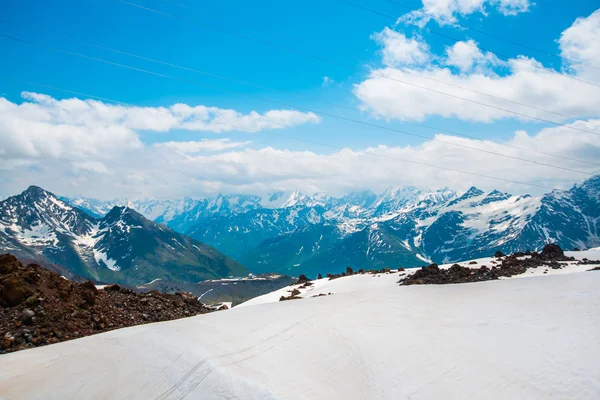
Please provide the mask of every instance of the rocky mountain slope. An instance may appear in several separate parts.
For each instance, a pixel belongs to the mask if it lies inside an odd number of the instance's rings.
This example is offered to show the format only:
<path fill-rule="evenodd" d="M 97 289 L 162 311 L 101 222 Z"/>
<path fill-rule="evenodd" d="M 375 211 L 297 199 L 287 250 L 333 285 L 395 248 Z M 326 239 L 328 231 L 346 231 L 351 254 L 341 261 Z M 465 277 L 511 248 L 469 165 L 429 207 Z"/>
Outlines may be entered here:
<path fill-rule="evenodd" d="M 0 354 L 65 341 L 115 329 L 147 323 L 176 319 L 211 312 L 193 295 L 182 293 L 171 295 L 153 292 L 142 295 L 114 284 L 99 291 L 91 282 L 75 283 L 65 279 L 53 272 L 34 264 L 25 266 L 14 256 L 5 254 L 0 256 Z"/>
<path fill-rule="evenodd" d="M 247 275 L 247 270 L 240 264 L 211 247 L 149 220 L 129 207 L 114 207 L 103 217 L 98 219 L 60 200 L 51 193 L 33 185 L 21 194 L 0 202 L 0 251 L 12 253 L 20 257 L 48 262 L 65 266 L 74 274 L 99 281 L 113 282 L 139 285 L 160 278 L 188 282 L 231 276 Z"/>

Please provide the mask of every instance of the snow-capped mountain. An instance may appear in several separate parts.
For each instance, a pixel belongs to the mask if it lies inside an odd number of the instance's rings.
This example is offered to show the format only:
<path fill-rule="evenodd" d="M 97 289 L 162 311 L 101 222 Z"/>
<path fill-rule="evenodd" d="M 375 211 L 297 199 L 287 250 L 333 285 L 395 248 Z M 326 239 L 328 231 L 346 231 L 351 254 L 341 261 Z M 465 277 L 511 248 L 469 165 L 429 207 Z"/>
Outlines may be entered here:
<path fill-rule="evenodd" d="M 187 232 L 188 236 L 207 243 L 211 242 L 213 247 L 225 249 L 230 256 L 239 259 L 248 252 L 266 240 L 288 233 L 307 226 L 320 224 L 326 222 L 324 217 L 325 209 L 321 207 L 314 207 L 297 206 L 277 209 L 259 209 L 240 214 L 218 215 L 203 220 Z"/>
<path fill-rule="evenodd" d="M 566 248 L 588 248 L 600 245 L 598 222 L 600 218 L 600 177 L 595 177 L 568 191 L 556 191 L 541 197 L 515 196 L 495 190 L 488 193 L 473 187 L 460 195 L 449 189 L 427 192 L 414 189 L 387 191 L 372 202 L 355 205 L 331 198 L 323 207 L 310 208 L 299 206 L 289 207 L 287 212 L 300 213 L 304 210 L 312 210 L 314 218 L 296 220 L 292 226 L 277 218 L 279 214 L 255 212 L 228 216 L 226 220 L 219 219 L 217 234 L 203 235 L 205 231 L 213 232 L 214 227 L 202 226 L 191 234 L 228 254 L 232 253 L 253 271 L 276 271 L 293 274 L 339 272 L 347 266 L 364 269 L 402 266 L 407 267 L 423 265 L 431 261 L 439 263 L 457 261 L 482 256 L 499 250 L 509 252 L 541 249 L 545 243 L 555 242 Z"/>
<path fill-rule="evenodd" d="M 540 249 L 546 243 L 555 242 L 566 248 L 588 248 L 600 245 L 598 221 L 600 217 L 600 177 L 596 176 L 566 191 L 554 191 L 541 197 L 517 196 L 495 190 L 488 193 L 474 187 L 461 194 L 447 188 L 431 191 L 414 188 L 392 188 L 378 195 L 370 191 L 354 193 L 338 198 L 317 194 L 309 196 L 298 191 L 274 193 L 265 198 L 257 196 L 228 195 L 199 201 L 187 199 L 168 202 L 142 201 L 127 203 L 151 219 L 166 224 L 175 230 L 204 242 L 241 261 L 253 271 L 262 272 L 270 271 L 297 274 L 307 271 L 338 272 L 349 265 L 355 268 L 395 267 L 394 263 L 403 263 L 404 267 L 417 266 L 432 261 L 439 263 L 457 261 L 481 256 L 497 250 L 508 252 Z"/>
<path fill-rule="evenodd" d="M 158 277 L 180 281 L 197 281 L 247 273 L 244 267 L 212 248 L 147 219 L 133 209 L 126 207 L 113 207 L 103 218 L 95 218 L 60 200 L 51 193 L 33 185 L 21 194 L 0 202 L 0 251 L 13 253 L 18 256 L 63 265 L 76 275 L 103 281 L 133 284 L 143 284 Z"/>

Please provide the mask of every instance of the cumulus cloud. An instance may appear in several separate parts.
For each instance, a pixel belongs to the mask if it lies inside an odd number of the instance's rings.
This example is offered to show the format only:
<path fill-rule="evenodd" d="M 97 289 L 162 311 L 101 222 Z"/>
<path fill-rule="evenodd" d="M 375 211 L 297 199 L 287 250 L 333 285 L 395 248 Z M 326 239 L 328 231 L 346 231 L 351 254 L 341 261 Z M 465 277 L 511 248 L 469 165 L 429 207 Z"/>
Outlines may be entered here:
<path fill-rule="evenodd" d="M 63 119 L 49 108 L 40 103 L 24 103 L 20 106 L 0 97 L 0 153 L 5 159 L 20 158 L 58 158 L 81 159 L 91 156 L 100 156 L 108 152 L 141 147 L 142 145 L 135 131 L 122 125 L 111 125 L 76 122 Z"/>
<path fill-rule="evenodd" d="M 600 67 L 600 8 L 588 17 L 584 18 L 579 18 L 567 29 L 563 31 L 558 41 L 561 50 L 561 54 L 569 65 L 570 69 L 574 71 L 580 75 L 590 79 L 598 79 L 598 73 L 596 68 L 590 68 L 589 65 L 593 66 Z"/>
<path fill-rule="evenodd" d="M 476 69 L 481 73 L 488 73 L 492 72 L 492 67 L 503 64 L 501 60 L 497 58 L 495 54 L 488 52 L 482 52 L 478 47 L 475 41 L 471 40 L 466 41 L 460 41 L 451 46 L 447 47 L 446 52 L 447 57 L 445 61 L 446 65 L 456 67 L 463 73 L 472 71 Z"/>
<path fill-rule="evenodd" d="M 537 60 L 523 56 L 505 61 L 501 61 L 491 53 L 481 51 L 475 42 L 471 41 L 459 42 L 446 50 L 446 56 L 437 58 L 435 63 L 407 66 L 389 65 L 384 56 L 382 60 L 384 67 L 373 70 L 366 80 L 354 86 L 354 94 L 362 103 L 363 108 L 388 117 L 412 120 L 421 120 L 429 116 L 455 117 L 472 121 L 489 122 L 504 118 L 521 118 L 509 112 L 483 106 L 476 102 L 534 117 L 560 122 L 567 120 L 564 115 L 576 118 L 598 117 L 600 108 L 600 93 L 598 87 L 560 75 L 554 70 L 544 68 Z M 561 35 L 559 42 L 562 54 L 570 59 L 600 66 L 600 10 L 588 17 L 579 19 Z M 599 70 L 580 64 L 571 64 L 574 77 L 600 85 Z M 470 102 L 394 81 L 403 81 L 458 97 L 467 98 Z M 529 105 L 563 115 L 559 116 L 528 107 L 516 105 L 510 101 Z M 483 92 L 509 101 L 505 101 L 471 91 Z M 383 54 L 394 49 L 383 48 Z"/>
<path fill-rule="evenodd" d="M 174 130 L 183 130 L 216 133 L 235 130 L 253 132 L 269 129 L 280 129 L 306 123 L 316 123 L 320 121 L 317 115 L 289 110 L 271 110 L 262 114 L 255 112 L 244 114 L 235 111 L 211 107 L 177 104 L 170 107 L 139 107 L 108 104 L 93 100 L 82 100 L 75 98 L 59 100 L 43 94 L 23 92 L 22 97 L 26 100 L 19 105 L 0 97 L 0 170 L 11 171 L 28 168 L 38 172 L 51 164 L 50 160 L 57 160 L 57 164 L 65 164 L 65 173 L 83 175 L 90 173 L 108 175 L 113 174 L 113 165 L 119 157 L 127 157 L 133 151 L 144 152 L 144 146 L 139 137 L 139 131 L 168 132 Z M 244 146 L 250 142 L 234 142 L 226 139 L 184 142 L 169 142 L 158 145 L 172 153 L 187 154 L 202 151 L 219 151 Z"/>
<path fill-rule="evenodd" d="M 382 52 L 382 61 L 386 66 L 395 67 L 415 65 L 421 65 L 428 62 L 431 56 L 429 46 L 419 38 L 408 38 L 402 33 L 390 29 L 386 27 L 383 31 L 373 34 L 372 38 L 383 47 Z"/>
<path fill-rule="evenodd" d="M 496 188 L 517 193 L 539 193 L 543 190 L 456 172 L 453 169 L 553 187 L 568 187 L 588 175 L 534 164 L 505 158 L 435 141 L 427 141 L 417 146 L 390 146 L 382 145 L 359 149 L 346 148 L 327 153 L 300 151 L 270 147 L 225 149 L 219 152 L 193 152 L 204 145 L 182 144 L 180 153 L 177 145 L 153 146 L 142 149 L 129 149 L 127 154 L 106 164 L 108 175 L 93 156 L 73 174 L 71 163 L 58 159 L 41 162 L 34 168 L 30 165 L 21 165 L 10 171 L 0 171 L 0 179 L 7 194 L 15 193 L 30 184 L 38 184 L 63 195 L 83 195 L 100 198 L 129 197 L 144 197 L 173 198 L 231 193 L 265 194 L 272 191 L 298 189 L 306 193 L 322 192 L 337 195 L 367 188 L 380 191 L 390 186 L 410 185 L 433 188 L 448 186 L 461 190 L 473 185 L 486 189 Z M 535 135 L 519 130 L 506 144 L 593 162 L 600 160 L 600 143 L 597 136 L 560 127 L 542 130 Z M 438 139 L 468 147 L 478 148 L 591 173 L 598 171 L 593 165 L 550 157 L 508 147 L 486 140 L 477 140 L 438 134 Z M 576 121 L 573 126 L 587 130 L 600 121 Z M 443 168 L 434 168 L 423 164 L 435 165 Z"/>
<path fill-rule="evenodd" d="M 421 9 L 410 12 L 399 19 L 399 22 L 407 22 L 422 26 L 426 25 L 432 19 L 436 21 L 440 24 L 449 24 L 456 23 L 458 16 L 464 16 L 476 13 L 486 15 L 488 6 L 494 8 L 502 14 L 507 16 L 529 11 L 533 4 L 530 0 L 422 0 L 423 6 Z"/>
<path fill-rule="evenodd" d="M 232 131 L 257 132 L 262 130 L 287 128 L 303 124 L 320 122 L 319 117 L 311 113 L 305 113 L 292 110 L 270 110 L 262 114 L 255 111 L 245 114 L 232 110 L 201 106 L 191 106 L 184 104 L 176 104 L 170 107 L 141 107 L 107 104 L 100 101 L 79 99 L 75 98 L 59 100 L 43 94 L 23 92 L 22 96 L 26 101 L 20 104 L 13 103 L 4 98 L 0 98 L 0 154 L 5 158 L 68 158 L 74 160 L 80 160 L 93 155 L 97 156 L 118 153 L 128 149 L 142 148 L 142 144 L 138 136 L 139 131 L 168 132 L 174 130 L 183 130 L 219 133 Z"/>

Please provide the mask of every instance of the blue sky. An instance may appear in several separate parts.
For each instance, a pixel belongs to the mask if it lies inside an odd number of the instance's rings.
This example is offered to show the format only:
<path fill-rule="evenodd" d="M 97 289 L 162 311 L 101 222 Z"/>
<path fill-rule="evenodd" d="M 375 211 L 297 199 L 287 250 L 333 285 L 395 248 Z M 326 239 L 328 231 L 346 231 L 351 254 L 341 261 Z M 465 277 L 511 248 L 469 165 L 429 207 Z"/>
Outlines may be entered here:
<path fill-rule="evenodd" d="M 545 67 L 560 70 L 569 66 L 562 60 L 438 21 L 430 21 L 423 29 L 367 12 L 336 0 L 312 1 L 248 1 L 186 2 L 155 0 L 130 0 L 136 4 L 179 16 L 186 21 L 152 13 L 117 0 L 45 1 L 0 1 L 0 32 L 55 48 L 59 48 L 237 92 L 231 93 L 174 80 L 166 79 L 0 38 L 0 96 L 14 104 L 23 104 L 22 91 L 46 94 L 57 100 L 74 97 L 69 94 L 24 83 L 30 81 L 141 106 L 158 107 L 182 103 L 192 106 L 202 105 L 246 113 L 292 108 L 262 101 L 258 97 L 433 137 L 434 131 L 393 120 L 377 119 L 370 115 L 332 107 L 334 103 L 413 121 L 486 139 L 507 142 L 513 140 L 515 131 L 524 130 L 533 135 L 552 125 L 516 119 L 510 116 L 477 120 L 467 116 L 448 117 L 438 110 L 419 109 L 426 116 L 418 118 L 387 107 L 380 102 L 391 98 L 373 95 L 368 71 L 386 68 L 419 70 L 447 69 L 459 83 L 466 76 L 509 76 L 515 72 L 492 63 L 484 70 L 461 71 L 438 60 L 454 42 L 431 33 L 430 29 L 463 41 L 473 39 L 477 46 L 515 58 L 521 55 L 534 59 Z M 144 147 L 161 142 L 224 139 L 248 143 L 243 148 L 258 150 L 270 146 L 278 150 L 309 151 L 318 155 L 329 155 L 337 150 L 277 136 L 284 135 L 346 147 L 358 151 L 382 145 L 390 147 L 423 146 L 426 140 L 323 116 L 319 123 L 299 123 L 284 129 L 271 129 L 260 133 L 234 132 L 218 133 L 173 127 L 166 133 L 143 129 L 134 129 Z M 596 1 L 513 2 L 527 4 L 526 9 L 513 13 L 503 11 L 499 5 L 513 0 L 474 0 L 483 3 L 483 10 L 450 13 L 457 22 L 555 54 L 562 50 L 556 39 L 579 18 L 587 18 L 599 7 Z M 427 46 L 427 61 L 418 64 L 385 64 L 381 52 L 386 46 L 373 37 L 387 27 Z M 225 81 L 109 52 L 74 42 L 68 38 L 95 44 L 276 89 L 274 92 Z M 585 122 L 598 116 L 588 112 L 595 104 L 574 104 L 563 109 L 543 100 L 507 95 L 511 99 L 574 116 Z M 191 20 L 330 59 L 343 65 L 327 63 L 198 26 Z M 82 183 L 97 181 L 80 170 L 73 175 L 78 184 L 53 182 L 60 191 L 77 191 L 99 197 L 103 194 Z M 181 194 L 201 195 L 212 190 L 252 190 L 252 174 L 247 174 L 248 182 L 205 186 L 200 183 L 196 191 L 176 190 Z M 558 179 L 549 186 L 566 185 L 584 178 L 585 174 L 556 176 L 546 170 L 525 178 L 530 182 L 547 182 Z M 356 3 L 400 19 L 408 11 L 385 1 L 351 0 Z M 297 184 L 309 191 L 327 189 L 327 182 L 305 184 L 295 176 L 274 185 L 272 189 Z M 3 173 L 2 180 L 5 195 L 25 182 L 15 179 L 13 173 Z M 27 159 L 26 179 L 42 179 L 31 158 L 14 155 L 15 159 Z M 82 162 L 73 156 L 36 160 L 45 164 Z M 337 193 L 368 186 L 371 177 L 364 170 L 364 180 L 359 184 L 336 188 Z M 399 98 L 413 97 L 400 83 L 387 81 Z M 587 141 L 567 151 L 583 158 L 596 157 L 597 152 L 582 153 Z M 416 10 L 424 6 L 420 0 L 402 0 L 404 4 Z M 423 177 L 398 179 L 398 185 L 418 183 Z M 131 196 L 157 194 L 146 186 L 138 192 L 132 191 Z M 451 183 L 470 184 L 472 177 L 451 178 Z M 377 188 L 397 184 L 387 177 L 376 184 Z M 597 76 L 587 71 L 572 72 L 593 81 Z M 557 160 L 549 160 L 555 164 L 582 169 L 583 165 L 573 166 Z M 447 178 L 439 177 L 426 185 L 438 186 Z M 362 85 L 369 94 L 358 95 L 356 85 Z M 98 160 L 103 164 L 123 164 L 123 158 L 113 162 Z M 504 170 L 492 171 L 491 175 L 504 176 Z M 537 155 L 524 153 L 523 157 L 534 159 Z M 107 197 L 118 190 L 107 189 Z M 255 189 L 268 190 L 266 184 Z M 324 84 L 324 76 L 333 81 Z M 49 174 L 54 170 L 40 167 Z M 574 119 L 559 122 L 574 123 Z M 489 91 L 476 85 L 477 90 Z"/>

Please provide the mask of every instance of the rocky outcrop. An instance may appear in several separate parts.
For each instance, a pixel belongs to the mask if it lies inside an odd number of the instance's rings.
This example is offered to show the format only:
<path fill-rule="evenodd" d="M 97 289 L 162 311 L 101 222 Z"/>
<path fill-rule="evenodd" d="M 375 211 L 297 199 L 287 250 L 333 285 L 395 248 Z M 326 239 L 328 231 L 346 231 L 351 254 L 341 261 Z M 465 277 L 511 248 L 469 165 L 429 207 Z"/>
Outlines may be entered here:
<path fill-rule="evenodd" d="M 15 257 L 8 254 L 0 255 L 0 353 L 10 352 L 64 341 L 124 327 L 153 322 L 164 321 L 206 313 L 211 311 L 200 303 L 196 297 L 186 293 L 180 293 L 172 295 L 162 294 L 156 291 L 140 294 L 118 285 L 110 285 L 99 291 L 92 282 L 74 283 L 50 271 L 35 264 L 25 266 Z"/>
<path fill-rule="evenodd" d="M 457 264 L 452 265 L 449 269 L 440 269 L 437 264 L 432 264 L 417 271 L 413 274 L 400 281 L 401 285 L 434 284 L 443 284 L 466 283 L 493 280 L 503 277 L 509 277 L 525 273 L 528 269 L 542 267 L 555 269 L 559 269 L 564 266 L 564 262 L 575 261 L 574 258 L 565 256 L 563 251 L 558 245 L 552 244 L 548 244 L 543 249 L 541 253 L 536 252 L 527 254 L 523 253 L 512 254 L 508 256 L 500 255 L 497 252 L 493 257 L 499 257 L 500 264 L 492 261 L 495 265 L 490 268 L 486 266 L 482 266 L 479 268 L 470 268 L 461 266 Z"/>

